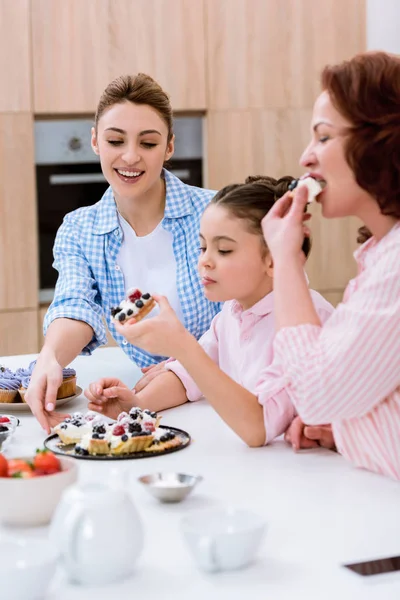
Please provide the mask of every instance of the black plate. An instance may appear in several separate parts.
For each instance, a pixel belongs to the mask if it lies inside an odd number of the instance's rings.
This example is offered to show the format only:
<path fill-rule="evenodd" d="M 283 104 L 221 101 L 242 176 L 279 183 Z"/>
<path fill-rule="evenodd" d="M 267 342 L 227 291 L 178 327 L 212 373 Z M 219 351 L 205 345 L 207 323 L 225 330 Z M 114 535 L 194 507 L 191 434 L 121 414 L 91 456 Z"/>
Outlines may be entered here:
<path fill-rule="evenodd" d="M 61 442 L 57 434 L 52 434 L 44 440 L 44 447 L 56 454 L 72 457 L 77 459 L 92 460 L 112 460 L 148 458 L 154 456 L 158 456 L 182 450 L 190 444 L 191 438 L 189 434 L 183 430 L 169 426 L 159 425 L 160 428 L 169 430 L 179 437 L 182 443 L 178 446 L 169 449 L 158 451 L 149 452 L 143 451 L 130 454 L 113 456 L 109 455 L 87 455 L 85 456 L 74 453 L 75 444 L 66 445 Z"/>

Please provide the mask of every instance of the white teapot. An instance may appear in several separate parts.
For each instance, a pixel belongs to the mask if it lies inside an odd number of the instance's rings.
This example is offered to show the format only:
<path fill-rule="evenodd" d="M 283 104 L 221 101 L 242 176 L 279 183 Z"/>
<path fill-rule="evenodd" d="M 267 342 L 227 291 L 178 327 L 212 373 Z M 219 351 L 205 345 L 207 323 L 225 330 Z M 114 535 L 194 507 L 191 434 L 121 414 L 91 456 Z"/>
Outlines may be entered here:
<path fill-rule="evenodd" d="M 122 489 L 115 489 L 102 484 L 93 483 L 81 486 L 72 486 L 66 489 L 57 508 L 50 527 L 50 540 L 59 549 L 61 561 L 69 577 L 74 581 L 86 584 L 106 584 L 130 575 L 143 548 L 143 528 L 138 514 L 128 494 Z"/>

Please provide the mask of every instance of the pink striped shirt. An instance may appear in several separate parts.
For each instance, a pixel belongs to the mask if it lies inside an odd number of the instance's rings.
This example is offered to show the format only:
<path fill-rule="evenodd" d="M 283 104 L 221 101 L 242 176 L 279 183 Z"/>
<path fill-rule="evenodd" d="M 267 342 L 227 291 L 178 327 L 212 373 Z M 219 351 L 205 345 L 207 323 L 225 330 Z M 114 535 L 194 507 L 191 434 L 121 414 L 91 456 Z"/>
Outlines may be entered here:
<path fill-rule="evenodd" d="M 281 364 L 274 360 L 273 351 L 273 340 L 275 333 L 273 309 L 273 293 L 270 293 L 249 309 L 244 311 L 236 300 L 225 303 L 220 313 L 214 317 L 209 330 L 198 341 L 205 351 L 220 368 L 234 380 L 257 396 L 259 402 L 263 409 L 266 432 L 266 444 L 285 431 L 295 416 L 295 410 L 285 387 L 285 379 Z M 181 380 L 186 390 L 187 398 L 192 401 L 199 400 L 204 395 L 181 364 L 174 360 L 166 363 L 166 368 L 174 372 Z M 323 323 L 333 311 L 333 307 L 317 292 L 311 291 L 315 307 Z"/>
<path fill-rule="evenodd" d="M 358 266 L 358 276 L 349 283 L 343 299 L 329 320 L 321 327 L 309 324 L 281 329 L 275 337 L 274 349 L 285 370 L 291 397 L 302 420 L 308 424 L 331 423 L 337 448 L 341 454 L 356 465 L 400 480 L 400 225 L 398 222 L 380 242 L 372 238 L 356 251 L 355 256 Z"/>

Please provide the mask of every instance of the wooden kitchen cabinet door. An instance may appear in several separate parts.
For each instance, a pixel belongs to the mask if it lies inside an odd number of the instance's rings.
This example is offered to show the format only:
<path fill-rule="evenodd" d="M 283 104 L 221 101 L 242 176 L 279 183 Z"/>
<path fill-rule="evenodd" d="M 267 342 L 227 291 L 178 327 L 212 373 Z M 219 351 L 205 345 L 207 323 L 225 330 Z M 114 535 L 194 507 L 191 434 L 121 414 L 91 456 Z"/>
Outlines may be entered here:
<path fill-rule="evenodd" d="M 38 240 L 35 189 L 34 160 L 33 125 L 32 114 L 0 114 L 0 279 L 0 310 L 8 310 L 36 308 L 38 301 Z"/>
<path fill-rule="evenodd" d="M 205 0 L 206 11 L 205 15 L 207 36 L 207 89 L 209 108 L 214 109 L 266 108 L 303 107 L 311 106 L 319 90 L 320 71 L 326 64 L 347 59 L 365 49 L 365 31 L 366 27 L 365 0 Z"/>
<path fill-rule="evenodd" d="M 38 310 L 28 310 L 26 311 L 18 311 L 0 312 L 0 356 L 5 356 L 35 353 L 39 352 L 38 330 L 37 328 Z"/>
<path fill-rule="evenodd" d="M 29 0 L 0 0 L 0 38 L 1 42 L 0 63 L 0 112 L 26 112 L 31 110 L 31 76 L 30 37 Z"/>
<path fill-rule="evenodd" d="M 109 81 L 109 17 L 109 0 L 35 0 L 31 3 L 32 19 L 32 34 L 34 109 L 35 114 L 53 114 L 94 113 L 101 93 Z"/>
<path fill-rule="evenodd" d="M 110 0 L 110 56 L 111 68 L 110 79 L 125 73 L 134 74 L 138 72 L 144 72 L 154 77 L 170 96 L 174 111 L 195 110 L 202 110 L 206 108 L 205 78 L 205 32 L 203 0 L 120 0 L 116 1 Z"/>

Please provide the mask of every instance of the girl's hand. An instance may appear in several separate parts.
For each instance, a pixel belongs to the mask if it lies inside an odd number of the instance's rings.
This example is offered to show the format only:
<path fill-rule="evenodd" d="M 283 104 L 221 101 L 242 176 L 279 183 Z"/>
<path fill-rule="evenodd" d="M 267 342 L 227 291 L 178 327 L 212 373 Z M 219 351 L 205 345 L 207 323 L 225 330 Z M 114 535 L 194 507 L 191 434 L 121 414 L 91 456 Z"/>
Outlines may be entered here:
<path fill-rule="evenodd" d="M 335 450 L 336 448 L 331 425 L 327 424 L 323 425 L 307 426 L 298 415 L 292 422 L 285 434 L 284 438 L 287 443 L 291 444 L 294 450 L 315 448 L 319 446 L 329 449 Z"/>
<path fill-rule="evenodd" d="M 136 384 L 134 389 L 136 393 L 141 391 L 156 377 L 161 374 L 165 372 L 165 367 L 166 361 L 163 361 L 157 364 L 142 368 L 141 370 L 144 375 Z"/>
<path fill-rule="evenodd" d="M 160 313 L 155 317 L 136 322 L 135 319 L 130 319 L 125 324 L 115 323 L 116 330 L 127 339 L 132 344 L 150 353 L 176 357 L 181 352 L 186 340 L 190 335 L 178 318 L 165 296 L 153 295 L 153 297 L 160 307 Z"/>
<path fill-rule="evenodd" d="M 114 378 L 102 378 L 95 382 L 90 384 L 88 389 L 85 390 L 84 395 L 89 399 L 88 409 L 98 412 L 116 420 L 120 412 L 128 412 L 135 404 L 135 392 L 118 379 Z"/>
<path fill-rule="evenodd" d="M 272 208 L 262 220 L 262 228 L 265 240 L 274 260 L 299 257 L 304 261 L 304 256 L 301 249 L 304 241 L 304 237 L 310 235 L 309 229 L 305 227 L 304 222 L 310 219 L 311 215 L 304 212 L 307 203 L 308 193 L 306 187 L 300 187 L 295 193 L 294 198 L 291 197 L 292 192 L 287 192 L 284 196 L 277 201 Z"/>

